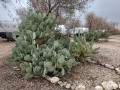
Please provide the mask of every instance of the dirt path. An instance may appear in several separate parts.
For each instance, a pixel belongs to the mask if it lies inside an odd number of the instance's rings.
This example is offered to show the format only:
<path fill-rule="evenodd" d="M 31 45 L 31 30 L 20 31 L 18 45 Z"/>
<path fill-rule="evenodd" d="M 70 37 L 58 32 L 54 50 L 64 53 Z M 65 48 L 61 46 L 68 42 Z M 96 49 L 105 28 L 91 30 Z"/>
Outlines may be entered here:
<path fill-rule="evenodd" d="M 98 60 L 102 63 L 107 63 L 112 65 L 116 67 L 119 67 L 120 65 L 120 36 L 113 36 L 109 37 L 109 42 L 100 43 L 96 43 L 95 46 L 96 47 L 100 47 L 100 52 L 97 56 L 96 54 L 97 60 Z"/>
<path fill-rule="evenodd" d="M 6 61 L 7 57 L 11 54 L 11 48 L 15 46 L 16 45 L 12 42 L 5 42 L 5 41 L 0 39 L 0 90 L 65 90 L 65 89 L 58 86 L 59 85 L 54 85 L 44 79 L 41 78 L 28 81 L 23 78 L 23 73 L 22 75 L 20 71 L 14 71 L 13 67 L 17 66 L 17 64 L 15 63 L 11 63 Z M 79 82 L 79 83 L 85 84 L 87 90 L 94 90 L 94 86 L 98 85 L 103 81 L 108 80 L 112 80 L 116 82 L 120 82 L 120 76 L 115 73 L 115 72 L 111 70 L 98 65 L 91 64 L 85 63 L 81 63 L 81 64 L 73 69 L 72 72 L 66 75 L 62 78 L 65 81 L 70 82 L 74 80 L 80 81 Z M 105 63 L 113 65 L 117 67 L 118 65 L 120 68 L 120 36 L 112 36 L 111 38 L 110 36 L 109 42 L 100 43 L 96 43 L 94 47 L 100 47 L 100 53 L 93 58 L 93 59 L 98 61 L 102 63 Z"/>

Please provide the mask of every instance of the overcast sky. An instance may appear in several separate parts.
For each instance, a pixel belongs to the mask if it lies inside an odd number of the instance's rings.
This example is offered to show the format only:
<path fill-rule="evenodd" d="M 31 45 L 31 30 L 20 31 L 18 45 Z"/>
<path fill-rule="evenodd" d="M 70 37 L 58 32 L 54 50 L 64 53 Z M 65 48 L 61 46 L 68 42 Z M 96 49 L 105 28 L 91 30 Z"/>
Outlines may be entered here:
<path fill-rule="evenodd" d="M 119 23 L 119 29 L 120 27 L 120 0 L 95 0 L 93 5 L 88 9 L 88 12 L 93 12 L 97 15 L 107 19 L 109 21 L 111 21 Z"/>
<path fill-rule="evenodd" d="M 91 7 L 86 11 L 91 12 L 93 12 L 97 15 L 107 19 L 109 21 L 117 22 L 120 23 L 120 0 L 95 0 Z M 8 16 L 8 11 L 5 10 L 1 4 L 0 5 L 0 20 L 4 20 L 11 21 L 13 20 Z M 14 16 L 16 17 L 15 12 L 14 13 L 15 7 L 13 5 L 9 5 L 9 8 L 13 15 Z M 20 7 L 20 6 L 19 2 L 18 4 L 15 4 L 15 1 L 17 0 L 12 0 L 12 1 L 16 7 Z M 21 3 L 24 8 L 25 4 L 24 5 L 23 1 L 25 2 L 26 0 L 22 0 L 22 2 Z M 82 21 L 84 21 L 82 16 L 81 20 L 82 18 Z"/>

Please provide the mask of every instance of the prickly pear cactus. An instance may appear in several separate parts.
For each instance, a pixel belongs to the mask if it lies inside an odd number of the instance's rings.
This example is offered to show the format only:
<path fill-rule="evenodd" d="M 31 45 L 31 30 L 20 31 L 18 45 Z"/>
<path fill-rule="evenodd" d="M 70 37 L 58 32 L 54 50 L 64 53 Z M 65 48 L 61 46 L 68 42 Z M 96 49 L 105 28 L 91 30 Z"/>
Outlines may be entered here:
<path fill-rule="evenodd" d="M 44 75 L 56 76 L 60 76 L 65 74 L 66 72 L 70 71 L 73 66 L 77 64 L 74 57 L 72 57 L 68 49 L 64 48 L 62 44 L 61 45 L 60 40 L 55 40 L 54 38 L 55 22 L 55 18 L 51 15 L 46 15 L 46 13 L 44 13 L 37 11 L 33 11 L 35 12 L 29 12 L 25 20 L 20 24 L 19 28 L 19 32 L 15 32 L 13 35 L 13 37 L 16 41 L 16 45 L 12 50 L 13 52 L 10 58 L 8 59 L 11 61 L 17 61 L 21 63 L 20 65 L 21 71 L 23 71 L 25 74 L 25 78 L 27 79 Z M 16 37 L 17 34 L 20 37 Z"/>

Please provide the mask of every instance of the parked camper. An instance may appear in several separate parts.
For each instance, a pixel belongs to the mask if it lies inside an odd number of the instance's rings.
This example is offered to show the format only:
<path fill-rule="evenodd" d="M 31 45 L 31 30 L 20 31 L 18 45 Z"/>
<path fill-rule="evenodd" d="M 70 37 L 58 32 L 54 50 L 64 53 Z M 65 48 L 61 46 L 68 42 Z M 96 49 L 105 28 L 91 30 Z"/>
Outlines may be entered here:
<path fill-rule="evenodd" d="M 12 32 L 17 31 L 18 31 L 18 24 L 13 22 L 0 22 L 0 37 L 8 40 L 9 41 L 13 40 L 12 36 Z"/>
<path fill-rule="evenodd" d="M 77 27 L 70 29 L 66 29 L 65 25 L 59 25 L 55 28 L 59 31 L 61 31 L 59 32 L 65 35 L 66 35 L 68 31 L 71 35 L 75 35 L 79 33 L 81 34 L 89 32 L 89 29 L 84 27 Z"/>
<path fill-rule="evenodd" d="M 57 25 L 55 29 L 59 31 L 61 33 L 65 35 L 67 30 L 65 26 L 66 25 Z"/>

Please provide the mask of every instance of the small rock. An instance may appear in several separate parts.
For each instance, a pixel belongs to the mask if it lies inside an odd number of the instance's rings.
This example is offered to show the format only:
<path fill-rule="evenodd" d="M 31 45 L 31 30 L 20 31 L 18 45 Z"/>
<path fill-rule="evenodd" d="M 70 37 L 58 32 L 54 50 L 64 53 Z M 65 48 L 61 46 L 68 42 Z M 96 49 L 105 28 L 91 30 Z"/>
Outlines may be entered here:
<path fill-rule="evenodd" d="M 21 70 L 17 67 L 13 67 L 13 68 L 15 71 L 19 71 Z"/>
<path fill-rule="evenodd" d="M 79 83 L 76 79 L 74 82 L 75 84 L 79 84 Z"/>
<path fill-rule="evenodd" d="M 67 82 L 64 82 L 63 85 L 66 86 L 67 84 Z"/>
<path fill-rule="evenodd" d="M 112 90 L 113 89 L 111 85 L 108 81 L 104 81 L 106 82 L 102 82 L 102 84 L 101 84 L 104 89 L 107 90 Z"/>
<path fill-rule="evenodd" d="M 20 71 L 19 67 L 18 69 L 15 69 L 15 71 Z"/>
<path fill-rule="evenodd" d="M 79 84 L 76 88 L 75 90 L 85 90 L 85 86 L 81 84 Z"/>
<path fill-rule="evenodd" d="M 58 84 L 62 87 L 64 86 L 64 83 L 62 83 Z"/>
<path fill-rule="evenodd" d="M 71 85 L 71 89 L 74 90 L 75 90 L 75 89 L 77 85 L 74 83 Z"/>
<path fill-rule="evenodd" d="M 67 89 L 71 87 L 71 84 L 66 84 L 66 86 L 65 86 Z"/>
<path fill-rule="evenodd" d="M 114 67 L 113 66 L 109 64 L 105 64 L 105 67 L 110 69 L 114 69 Z"/>
<path fill-rule="evenodd" d="M 58 81 L 58 84 L 62 84 L 63 82 L 62 81 Z"/>
<path fill-rule="evenodd" d="M 115 82 L 111 81 L 104 81 L 106 82 L 102 82 L 102 85 L 105 90 L 111 90 L 119 88 L 118 87 L 118 86 Z"/>
<path fill-rule="evenodd" d="M 62 88 L 64 85 L 62 81 L 58 81 L 58 83 Z"/>
<path fill-rule="evenodd" d="M 118 75 L 119 73 L 120 75 L 120 69 L 119 68 L 115 68 L 115 69 Z"/>
<path fill-rule="evenodd" d="M 117 89 L 118 87 L 118 86 L 115 82 L 111 81 L 108 82 L 112 85 L 113 89 Z"/>
<path fill-rule="evenodd" d="M 97 62 L 90 59 L 88 59 L 86 60 L 90 63 L 96 64 Z"/>
<path fill-rule="evenodd" d="M 59 78 L 57 77 L 54 77 L 50 78 L 50 81 L 53 83 L 57 83 L 59 80 Z"/>
<path fill-rule="evenodd" d="M 12 68 L 17 69 L 19 67 L 14 67 Z"/>
<path fill-rule="evenodd" d="M 103 87 L 101 86 L 97 86 L 96 85 L 95 90 L 103 90 Z"/>

